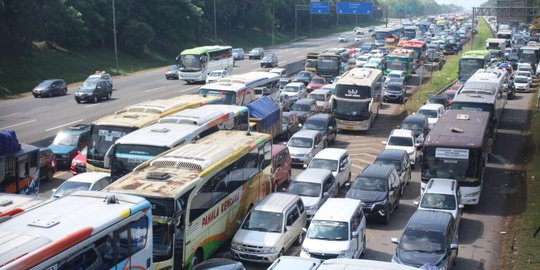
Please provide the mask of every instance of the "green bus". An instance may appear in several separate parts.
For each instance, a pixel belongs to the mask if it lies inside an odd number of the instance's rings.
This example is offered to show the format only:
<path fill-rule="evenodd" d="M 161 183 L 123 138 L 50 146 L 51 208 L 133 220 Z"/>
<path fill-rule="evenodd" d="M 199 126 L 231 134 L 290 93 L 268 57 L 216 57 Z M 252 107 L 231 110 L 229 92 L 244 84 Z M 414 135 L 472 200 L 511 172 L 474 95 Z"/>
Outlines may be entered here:
<path fill-rule="evenodd" d="M 410 78 L 410 77 L 414 72 L 415 63 L 414 58 L 414 51 L 409 49 L 396 49 L 387 56 L 386 68 L 384 72 L 385 76 L 392 71 L 403 71 L 406 80 Z"/>
<path fill-rule="evenodd" d="M 214 46 L 205 46 L 188 49 L 181 52 L 177 59 L 177 63 L 179 67 L 179 79 L 191 83 L 189 82 L 205 81 L 208 74 L 215 70 L 228 70 L 230 74 L 233 68 L 234 62 L 231 46 L 222 46 L 216 45 Z"/>
<path fill-rule="evenodd" d="M 489 50 L 471 50 L 464 53 L 461 58 L 459 62 L 459 69 L 458 78 L 460 82 L 464 82 L 473 74 L 479 69 L 484 68 L 489 64 L 491 60 L 491 56 Z"/>

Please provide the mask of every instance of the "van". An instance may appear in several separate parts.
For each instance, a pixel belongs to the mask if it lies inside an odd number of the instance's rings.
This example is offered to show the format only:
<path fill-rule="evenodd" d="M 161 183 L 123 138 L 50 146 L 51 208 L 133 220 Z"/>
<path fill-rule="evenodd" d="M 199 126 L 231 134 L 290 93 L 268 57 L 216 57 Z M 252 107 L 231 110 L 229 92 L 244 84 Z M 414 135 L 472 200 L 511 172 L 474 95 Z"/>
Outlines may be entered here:
<path fill-rule="evenodd" d="M 316 270 L 357 270 L 361 269 L 372 270 L 416 270 L 420 269 L 418 268 L 402 265 L 398 265 L 394 263 L 373 260 L 359 259 L 331 259 L 323 262 Z M 304 268 L 293 268 L 296 270 L 301 270 Z"/>
<path fill-rule="evenodd" d="M 272 190 L 277 191 L 279 187 L 290 181 L 291 177 L 292 163 L 292 159 L 289 153 L 287 146 L 279 144 L 274 144 L 272 147 L 272 167 L 271 171 L 272 175 Z"/>
<path fill-rule="evenodd" d="M 293 244 L 300 245 L 303 239 L 303 229 L 306 224 L 306 214 L 302 200 L 298 195 L 277 192 L 269 195 L 253 207 L 244 220 L 241 226 L 234 236 L 231 243 L 231 251 L 235 259 L 254 262 L 271 263 L 284 254 Z"/>
<path fill-rule="evenodd" d="M 338 258 L 358 258 L 365 253 L 366 247 L 366 221 L 360 200 L 344 198 L 330 198 L 323 205 L 315 215 L 309 226 L 307 233 L 301 248 L 300 257 L 308 257 L 323 260 Z"/>

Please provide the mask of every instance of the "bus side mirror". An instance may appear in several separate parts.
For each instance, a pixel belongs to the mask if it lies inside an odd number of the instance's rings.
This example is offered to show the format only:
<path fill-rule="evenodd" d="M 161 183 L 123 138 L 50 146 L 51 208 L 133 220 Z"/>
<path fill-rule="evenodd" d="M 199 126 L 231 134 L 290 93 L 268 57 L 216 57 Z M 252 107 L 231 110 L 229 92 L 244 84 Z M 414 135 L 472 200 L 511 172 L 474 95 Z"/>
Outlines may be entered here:
<path fill-rule="evenodd" d="M 112 145 L 106 153 L 104 157 L 104 168 L 110 168 L 111 162 L 111 160 L 115 157 L 112 155 L 114 155 L 116 147 L 116 145 Z"/>

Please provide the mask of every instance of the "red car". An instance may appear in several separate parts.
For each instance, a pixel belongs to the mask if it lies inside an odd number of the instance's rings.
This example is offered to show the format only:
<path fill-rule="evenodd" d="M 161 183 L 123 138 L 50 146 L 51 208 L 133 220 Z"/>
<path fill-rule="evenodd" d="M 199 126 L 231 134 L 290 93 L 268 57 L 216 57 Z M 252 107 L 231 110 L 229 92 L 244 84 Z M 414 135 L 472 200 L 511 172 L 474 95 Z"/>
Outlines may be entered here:
<path fill-rule="evenodd" d="M 463 84 L 455 84 L 449 89 L 445 91 L 444 91 L 443 95 L 447 97 L 449 106 L 450 105 L 452 105 L 453 101 L 454 98 L 457 93 L 463 86 Z"/>
<path fill-rule="evenodd" d="M 39 150 L 40 160 L 40 170 L 39 174 L 40 180 L 49 181 L 53 179 L 55 174 L 57 170 L 57 162 L 56 157 L 53 152 L 50 148 L 43 148 Z"/>
<path fill-rule="evenodd" d="M 84 147 L 78 154 L 75 158 L 73 158 L 70 166 L 72 174 L 76 175 L 77 174 L 81 173 L 86 172 L 86 161 L 87 147 Z"/>
<path fill-rule="evenodd" d="M 320 88 L 327 83 L 325 78 L 320 76 L 316 76 L 312 78 L 310 82 L 307 86 L 307 89 L 308 93 L 316 89 L 318 89 Z"/>
<path fill-rule="evenodd" d="M 274 144 L 272 148 L 272 188 L 273 192 L 278 191 L 278 188 L 283 186 L 283 184 L 287 183 L 291 180 L 292 163 L 292 159 L 286 145 Z"/>

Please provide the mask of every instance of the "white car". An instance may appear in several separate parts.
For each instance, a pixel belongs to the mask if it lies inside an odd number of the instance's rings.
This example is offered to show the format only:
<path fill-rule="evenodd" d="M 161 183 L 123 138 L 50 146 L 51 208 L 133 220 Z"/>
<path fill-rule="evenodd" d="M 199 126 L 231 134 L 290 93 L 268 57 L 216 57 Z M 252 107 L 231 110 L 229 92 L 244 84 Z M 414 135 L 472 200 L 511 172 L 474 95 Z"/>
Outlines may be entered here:
<path fill-rule="evenodd" d="M 307 89 L 305 84 L 301 82 L 290 82 L 292 83 L 289 83 L 281 90 L 281 94 L 285 94 L 289 96 L 293 102 L 297 102 L 296 101 L 307 97 Z"/>
<path fill-rule="evenodd" d="M 363 34 L 356 34 L 354 40 L 354 42 L 361 42 L 364 37 Z"/>
<path fill-rule="evenodd" d="M 515 76 L 518 77 L 526 77 L 529 83 L 531 84 L 532 82 L 532 73 L 529 71 L 522 70 L 518 70 Z"/>
<path fill-rule="evenodd" d="M 306 168 L 316 154 L 322 150 L 325 146 L 321 132 L 314 130 L 300 130 L 294 134 L 289 140 L 287 144 L 288 149 L 291 156 L 293 165 L 300 165 Z"/>
<path fill-rule="evenodd" d="M 110 82 L 112 86 L 112 77 L 110 74 L 106 73 L 103 71 L 96 71 L 96 73 L 91 75 L 87 78 L 83 84 L 85 84 L 91 82 L 95 82 L 103 80 Z"/>
<path fill-rule="evenodd" d="M 422 192 L 420 201 L 415 201 L 414 204 L 417 205 L 419 210 L 431 210 L 451 213 L 454 218 L 456 225 L 459 225 L 463 207 L 465 206 L 461 203 L 461 194 L 458 182 L 454 179 L 436 178 L 431 178 L 426 186 L 426 189 Z"/>
<path fill-rule="evenodd" d="M 530 92 L 530 81 L 528 77 L 524 76 L 518 76 L 520 75 L 516 76 L 515 76 L 513 81 L 514 83 L 516 93 L 517 92 Z"/>
<path fill-rule="evenodd" d="M 415 144 L 415 140 L 413 132 L 411 130 L 403 129 L 393 129 L 388 139 L 389 140 L 382 142 L 386 145 L 384 149 L 396 149 L 405 150 L 409 156 L 411 166 L 413 169 L 416 163 L 417 154 L 417 150 Z"/>
<path fill-rule="evenodd" d="M 404 71 L 403 71 L 394 70 L 390 71 L 386 77 L 385 82 L 385 84 L 390 80 L 394 78 L 402 79 L 403 81 L 405 80 L 405 76 Z"/>
<path fill-rule="evenodd" d="M 527 71 L 534 75 L 534 71 L 535 72 L 532 67 L 529 63 L 518 63 L 517 70 L 519 72 L 523 71 Z"/>
<path fill-rule="evenodd" d="M 348 42 L 348 37 L 345 35 L 340 35 L 338 38 L 338 42 Z"/>
<path fill-rule="evenodd" d="M 326 148 L 321 151 L 315 155 L 309 164 L 307 168 L 313 168 L 326 169 L 330 170 L 337 181 L 339 185 L 338 186 L 339 188 L 344 187 L 346 183 L 350 182 L 351 176 L 351 168 L 352 162 L 347 151 L 347 150 L 339 148 Z"/>
<path fill-rule="evenodd" d="M 424 115 L 428 118 L 429 129 L 431 129 L 437 122 L 444 112 L 444 105 L 431 103 L 432 104 L 428 104 L 424 105 L 418 109 L 417 113 Z"/>
<path fill-rule="evenodd" d="M 83 190 L 94 190 L 92 191 L 100 190 L 104 188 L 112 182 L 112 180 L 109 173 L 99 172 L 86 172 L 74 176 L 68 179 L 61 184 L 57 189 L 52 189 L 53 193 L 51 198 L 55 199 L 63 197 L 76 191 Z"/>
<path fill-rule="evenodd" d="M 356 66 L 358 67 L 362 67 L 367 63 L 368 63 L 371 56 L 369 55 L 361 55 L 357 57 L 356 58 Z"/>
<path fill-rule="evenodd" d="M 222 78 L 227 77 L 230 75 L 228 71 L 226 70 L 216 70 L 209 72 L 206 78 L 206 84 L 212 83 Z"/>

